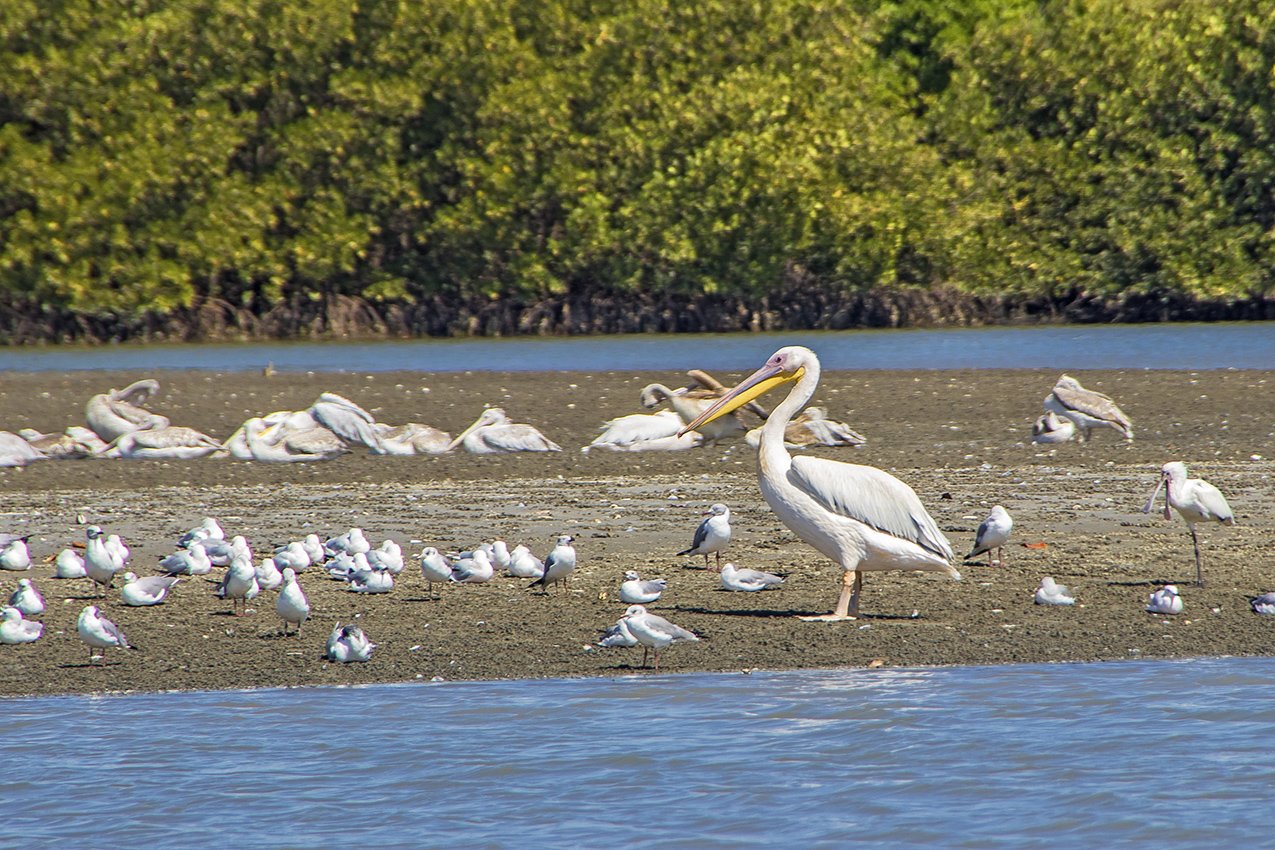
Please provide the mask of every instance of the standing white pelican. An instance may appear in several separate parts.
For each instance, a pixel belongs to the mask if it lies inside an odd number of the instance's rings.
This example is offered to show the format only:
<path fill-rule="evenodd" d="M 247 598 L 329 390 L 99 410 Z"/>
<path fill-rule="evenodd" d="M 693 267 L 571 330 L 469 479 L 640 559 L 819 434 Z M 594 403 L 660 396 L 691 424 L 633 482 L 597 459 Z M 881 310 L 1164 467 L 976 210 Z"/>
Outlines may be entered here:
<path fill-rule="evenodd" d="M 1075 424 L 1069 419 L 1061 418 L 1053 410 L 1048 410 L 1033 423 L 1031 443 L 1040 444 L 1053 444 L 1071 441 L 1075 435 Z"/>
<path fill-rule="evenodd" d="M 146 379 L 135 382 L 121 390 L 112 389 L 107 393 L 92 396 L 86 406 L 86 420 L 90 429 L 105 442 L 111 443 L 125 434 L 144 429 L 168 427 L 169 420 L 148 410 L 143 405 L 160 390 L 158 380 Z"/>
<path fill-rule="evenodd" d="M 468 452 L 478 454 L 492 454 L 516 452 L 538 452 L 561 451 L 560 446 L 548 439 L 531 425 L 511 422 L 504 410 L 497 407 L 485 409 L 477 420 L 466 429 L 448 445 L 448 451 L 462 444 Z"/>
<path fill-rule="evenodd" d="M 1225 525 L 1234 525 L 1234 514 L 1224 496 L 1216 487 L 1204 480 L 1187 478 L 1187 466 L 1181 462 L 1170 462 L 1163 465 L 1160 480 L 1142 511 L 1149 514 L 1162 486 L 1165 491 L 1166 502 L 1164 512 L 1165 519 L 1171 519 L 1170 507 L 1177 511 L 1188 525 L 1193 543 L 1197 569 L 1197 586 L 1205 586 L 1202 571 L 1202 559 L 1195 525 L 1200 522 L 1215 521 Z"/>
<path fill-rule="evenodd" d="M 797 382 L 764 424 L 758 449 L 758 477 L 762 495 L 786 527 L 844 569 L 841 593 L 833 614 L 813 619 L 840 620 L 856 616 L 864 570 L 937 570 L 959 580 L 960 574 L 948 563 L 953 557 L 951 546 L 910 487 L 884 471 L 871 467 L 809 456 L 792 457 L 784 448 L 784 430 L 790 419 L 809 402 L 819 382 L 820 365 L 815 353 L 805 347 L 790 346 L 779 349 L 765 364 L 686 428 L 691 430 L 728 413 L 782 383 Z"/>
<path fill-rule="evenodd" d="M 1082 442 L 1089 441 L 1093 427 L 1109 427 L 1120 432 L 1126 440 L 1133 440 L 1133 434 L 1131 422 L 1110 397 L 1098 392 L 1086 389 L 1075 379 L 1064 374 L 1057 381 L 1051 393 L 1045 399 L 1043 405 L 1045 410 L 1054 412 L 1072 421 L 1080 433 Z"/>
<path fill-rule="evenodd" d="M 978 527 L 974 544 L 966 559 L 966 561 L 984 553 L 988 554 L 988 567 L 1004 563 L 1003 547 L 1008 540 L 1012 531 L 1013 519 L 1001 505 L 994 505 L 988 516 Z M 997 550 L 997 556 L 994 561 L 992 553 L 993 549 Z"/>
<path fill-rule="evenodd" d="M 715 554 L 718 566 L 721 566 L 721 553 L 730 542 L 732 533 L 730 525 L 730 512 L 726 504 L 718 503 L 711 506 L 695 531 L 691 547 L 678 553 L 679 556 L 692 555 L 703 555 L 707 570 L 709 554 Z"/>

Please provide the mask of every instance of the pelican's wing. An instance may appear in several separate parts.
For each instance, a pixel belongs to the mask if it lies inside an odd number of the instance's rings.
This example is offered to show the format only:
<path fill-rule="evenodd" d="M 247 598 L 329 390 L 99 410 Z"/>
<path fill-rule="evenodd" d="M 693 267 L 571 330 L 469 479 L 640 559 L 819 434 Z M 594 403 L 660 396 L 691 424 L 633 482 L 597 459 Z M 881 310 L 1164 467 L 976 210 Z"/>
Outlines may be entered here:
<path fill-rule="evenodd" d="M 158 449 L 185 447 L 195 448 L 199 447 L 220 448 L 222 444 L 213 438 L 194 429 L 182 426 L 172 426 L 156 430 L 151 429 L 134 432 L 133 436 L 136 446 Z"/>
<path fill-rule="evenodd" d="M 911 488 L 900 480 L 876 468 L 807 456 L 793 457 L 788 479 L 791 483 L 833 512 L 857 520 L 878 530 L 912 542 L 927 550 L 950 560 L 954 557 L 950 544 Z"/>
<path fill-rule="evenodd" d="M 548 439 L 532 426 L 524 424 L 516 424 L 507 426 L 493 426 L 484 430 L 482 435 L 485 443 L 490 447 L 502 451 L 561 451 L 560 447 Z"/>
<path fill-rule="evenodd" d="M 1092 390 L 1062 386 L 1054 386 L 1053 395 L 1067 408 L 1097 419 L 1117 423 L 1125 428 L 1131 428 L 1131 422 L 1109 396 Z"/>
<path fill-rule="evenodd" d="M 284 444 L 290 452 L 301 454 L 317 454 L 339 453 L 347 450 L 344 441 L 330 430 L 321 426 L 304 430 L 286 432 L 283 438 Z"/>

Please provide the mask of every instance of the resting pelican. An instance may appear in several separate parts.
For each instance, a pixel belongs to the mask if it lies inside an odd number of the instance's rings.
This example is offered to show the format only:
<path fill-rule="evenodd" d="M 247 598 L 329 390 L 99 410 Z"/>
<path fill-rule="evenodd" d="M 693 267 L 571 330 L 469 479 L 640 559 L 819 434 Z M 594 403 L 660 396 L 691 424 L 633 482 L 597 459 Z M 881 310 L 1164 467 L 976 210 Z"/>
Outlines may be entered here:
<path fill-rule="evenodd" d="M 222 444 L 215 439 L 192 428 L 181 426 L 167 426 L 157 428 L 143 429 L 122 435 L 98 455 L 104 457 L 138 459 L 192 459 L 206 456 L 222 449 Z"/>
<path fill-rule="evenodd" d="M 867 439 L 844 423 L 827 418 L 827 408 L 812 406 L 807 408 L 785 427 L 785 448 L 803 448 L 813 446 L 857 446 L 866 444 Z M 744 437 L 750 447 L 756 448 L 760 441 L 761 426 L 748 430 Z"/>
<path fill-rule="evenodd" d="M 758 475 L 761 494 L 786 526 L 844 569 L 841 593 L 833 614 L 813 619 L 840 620 L 856 616 L 864 570 L 937 570 L 959 580 L 960 574 L 948 563 L 953 557 L 951 546 L 910 487 L 884 471 L 871 467 L 809 456 L 791 457 L 783 447 L 784 429 L 793 416 L 809 402 L 819 383 L 820 365 L 815 353 L 804 347 L 790 346 L 779 349 L 764 365 L 686 427 L 689 431 L 724 415 L 782 383 L 797 382 L 763 425 L 758 453 Z"/>
<path fill-rule="evenodd" d="M 45 454 L 22 437 L 7 431 L 0 431 L 0 468 L 7 467 L 22 467 L 32 462 L 48 458 Z"/>
<path fill-rule="evenodd" d="M 34 448 L 46 457 L 52 459 L 75 459 L 88 457 L 106 448 L 107 444 L 99 439 L 95 433 L 80 426 L 70 426 L 62 434 L 45 434 L 30 428 L 21 429 L 18 434 Z"/>
<path fill-rule="evenodd" d="M 631 414 L 613 419 L 605 423 L 601 434 L 581 450 L 586 453 L 593 448 L 603 448 L 613 451 L 637 452 L 642 451 L 675 451 L 697 447 L 703 440 L 697 432 L 680 437 L 676 434 L 685 422 L 672 410 L 663 410 L 652 414 Z"/>
<path fill-rule="evenodd" d="M 245 422 L 242 429 L 249 458 L 263 462 L 302 462 L 327 460 L 349 451 L 340 437 L 326 427 L 317 425 L 297 430 L 283 428 L 278 424 L 271 426 L 263 418 L 253 418 Z"/>
<path fill-rule="evenodd" d="M 372 427 L 378 435 L 381 442 L 378 453 L 392 455 L 440 454 L 447 451 L 451 440 L 450 434 L 430 426 L 417 423 L 393 426 L 383 423 L 374 423 Z"/>
<path fill-rule="evenodd" d="M 1143 509 L 1143 513 L 1149 513 L 1161 488 L 1165 490 L 1166 502 L 1164 510 L 1165 519 L 1171 519 L 1170 506 L 1187 522 L 1192 537 L 1197 569 L 1197 586 L 1204 586 L 1202 571 L 1202 559 L 1195 525 L 1200 522 L 1215 521 L 1225 525 L 1234 525 L 1234 514 L 1224 496 L 1215 486 L 1201 479 L 1187 479 L 1187 466 L 1181 462 L 1170 462 L 1163 465 L 1160 480 Z"/>
<path fill-rule="evenodd" d="M 1033 423 L 1031 442 L 1039 444 L 1051 444 L 1071 441 L 1075 435 L 1075 425 L 1070 419 L 1060 418 L 1053 410 L 1048 410 Z"/>
<path fill-rule="evenodd" d="M 318 423 L 334 433 L 345 441 L 364 445 L 378 453 L 383 453 L 381 438 L 374 427 L 376 421 L 372 415 L 355 403 L 335 393 L 323 392 L 307 411 Z"/>
<path fill-rule="evenodd" d="M 665 400 L 683 423 L 690 423 L 713 406 L 719 395 L 716 391 L 708 390 L 673 390 L 662 384 L 652 383 L 643 388 L 640 398 L 643 406 L 650 410 Z M 709 424 L 710 419 L 704 422 L 705 427 L 693 429 L 684 426 L 678 433 L 679 437 L 693 430 L 698 431 L 705 440 L 711 441 L 736 436 L 745 431 L 745 427 L 736 416 L 731 415 L 719 423 Z"/>
<path fill-rule="evenodd" d="M 153 413 L 143 406 L 159 389 L 159 382 L 150 378 L 136 382 L 121 390 L 112 389 L 107 393 L 92 396 L 86 406 L 86 420 L 88 425 L 102 440 L 109 443 L 128 433 L 145 429 L 165 427 L 170 424 L 168 419 Z"/>
<path fill-rule="evenodd" d="M 561 451 L 560 447 L 548 439 L 531 425 L 511 422 L 502 408 L 488 408 L 482 412 L 479 418 L 449 444 L 448 451 L 462 444 L 468 452 L 478 454 L 490 454 L 516 452 L 534 452 Z"/>
<path fill-rule="evenodd" d="M 1064 374 L 1057 381 L 1051 393 L 1044 401 L 1044 409 L 1061 415 L 1072 421 L 1080 433 L 1082 442 L 1090 439 L 1091 432 L 1094 427 L 1109 427 L 1119 431 L 1126 440 L 1133 440 L 1132 424 L 1110 397 L 1098 392 L 1085 389 L 1077 380 Z"/>

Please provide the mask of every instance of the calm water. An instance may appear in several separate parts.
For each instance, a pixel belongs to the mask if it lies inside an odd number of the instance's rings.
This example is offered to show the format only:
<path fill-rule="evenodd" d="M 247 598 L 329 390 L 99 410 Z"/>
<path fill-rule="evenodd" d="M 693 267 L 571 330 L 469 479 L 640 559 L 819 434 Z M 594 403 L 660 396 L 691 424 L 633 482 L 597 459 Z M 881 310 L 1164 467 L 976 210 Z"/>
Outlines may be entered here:
<path fill-rule="evenodd" d="M 173 369 L 256 370 L 271 362 L 279 371 L 418 371 L 685 370 L 689 364 L 708 370 L 751 369 L 783 344 L 803 344 L 817 350 L 825 368 L 848 369 L 991 368 L 1132 368 L 1177 369 L 1275 368 L 1275 323 L 1217 323 L 1213 324 L 1102 325 L 938 330 L 902 330 L 670 336 L 638 335 L 563 338 L 395 341 L 371 343 L 301 343 L 76 347 L 40 349 L 0 348 L 0 370 Z"/>
<path fill-rule="evenodd" d="M 1267 805 L 1275 801 L 1275 768 L 1267 745 L 1275 718 L 1275 658 L 875 671 L 859 670 L 416 685 L 91 697 L 28 698 L 0 700 L 0 749 L 5 765 L 5 831 L 23 846 L 274 847 L 784 847 L 1159 848 L 1272 846 Z"/>

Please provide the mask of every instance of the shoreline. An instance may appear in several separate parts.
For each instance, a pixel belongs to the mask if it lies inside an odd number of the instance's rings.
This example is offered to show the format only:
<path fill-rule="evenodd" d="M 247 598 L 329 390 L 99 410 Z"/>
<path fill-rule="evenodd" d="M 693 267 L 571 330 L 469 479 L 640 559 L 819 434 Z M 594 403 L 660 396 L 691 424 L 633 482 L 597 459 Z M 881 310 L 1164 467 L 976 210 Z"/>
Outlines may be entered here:
<path fill-rule="evenodd" d="M 676 385 L 683 376 L 665 373 L 406 373 L 298 375 L 159 373 L 163 391 L 149 406 L 173 419 L 223 438 L 250 413 L 307 405 L 323 388 L 348 396 L 387 422 L 420 421 L 458 433 L 486 403 L 500 403 L 518 420 L 532 422 L 565 448 L 559 455 L 370 457 L 359 451 L 325 463 L 269 465 L 235 461 L 50 461 L 0 473 L 6 499 L 0 530 L 33 533 L 31 573 L 0 572 L 0 591 L 7 595 L 20 577 L 33 577 L 49 604 L 45 637 L 32 646 L 1 646 L 0 695 L 191 690 L 426 681 L 577 677 L 635 674 L 641 656 L 630 650 L 583 650 L 619 617 L 618 583 L 626 568 L 669 580 L 670 589 L 651 610 L 702 635 L 701 643 L 675 645 L 662 659 L 661 673 L 881 666 L 892 667 L 1270 655 L 1273 622 L 1248 611 L 1247 598 L 1270 589 L 1262 570 L 1274 527 L 1273 462 L 1251 459 L 1269 446 L 1272 372 L 1077 372 L 1084 384 L 1113 395 L 1135 422 L 1134 444 L 1100 432 L 1090 444 L 1026 445 L 1028 430 L 1057 374 L 1046 370 L 958 370 L 922 372 L 827 372 L 816 400 L 869 438 L 863 449 L 818 449 L 821 456 L 882 467 L 911 485 L 961 555 L 991 503 L 1004 503 L 1016 520 L 1005 568 L 956 562 L 964 581 L 906 573 L 868 573 L 861 620 L 842 624 L 802 623 L 794 615 L 827 612 L 835 600 L 840 571 L 783 527 L 761 499 L 753 473 L 753 453 L 740 441 L 681 453 L 579 453 L 605 419 L 639 410 L 637 390 L 651 380 Z M 360 524 L 374 545 L 392 536 L 409 561 L 392 594 L 364 598 L 310 569 L 299 577 L 315 611 L 298 638 L 274 638 L 273 594 L 264 592 L 246 617 L 233 619 L 202 578 L 186 579 L 159 608 L 123 608 L 115 591 L 103 608 L 142 649 L 94 670 L 74 632 L 74 616 L 90 601 L 81 582 L 53 581 L 41 558 L 82 537 L 81 515 L 128 540 L 139 576 L 170 550 L 176 535 L 208 513 L 263 552 L 310 529 L 328 536 Z M 541 558 L 563 531 L 574 534 L 580 558 L 574 592 L 541 597 L 525 592 L 525 581 L 500 578 L 486 585 L 442 587 L 442 601 L 427 600 L 414 556 L 424 544 L 458 550 L 495 536 L 529 545 Z M 6 373 L 0 388 L 1 428 L 55 430 L 81 421 L 87 397 L 143 373 Z M 1238 516 L 1235 528 L 1200 527 L 1209 587 L 1194 589 L 1190 537 L 1182 521 L 1139 513 L 1164 460 L 1179 459 L 1225 492 Z M 717 500 L 731 505 L 736 533 L 727 558 L 742 566 L 788 572 L 785 588 L 753 595 L 717 591 L 716 577 L 673 555 L 687 546 L 702 509 Z M 356 618 L 379 647 L 369 664 L 336 665 L 318 660 L 332 623 Z M 1165 580 L 1182 584 L 1186 612 L 1158 618 L 1142 611 L 1147 594 Z M 1071 587 L 1079 603 L 1075 609 L 1034 607 L 1030 598 L 1043 574 Z"/>

